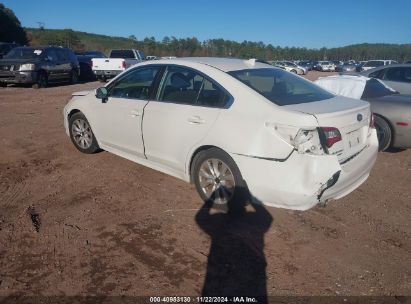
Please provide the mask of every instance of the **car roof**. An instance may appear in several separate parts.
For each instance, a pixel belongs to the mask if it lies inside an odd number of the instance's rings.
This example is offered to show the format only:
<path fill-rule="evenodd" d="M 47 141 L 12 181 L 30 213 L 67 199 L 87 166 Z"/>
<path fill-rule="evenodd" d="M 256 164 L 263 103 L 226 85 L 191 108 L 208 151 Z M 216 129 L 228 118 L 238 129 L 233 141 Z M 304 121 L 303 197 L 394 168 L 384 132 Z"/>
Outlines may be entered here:
<path fill-rule="evenodd" d="M 262 63 L 255 59 L 251 59 L 247 60 L 231 58 L 207 57 L 182 57 L 180 58 L 159 60 L 152 63 L 155 64 L 163 63 L 172 64 L 197 63 L 207 65 L 216 68 L 225 72 L 240 70 L 262 68 L 275 68 L 268 64 Z"/>

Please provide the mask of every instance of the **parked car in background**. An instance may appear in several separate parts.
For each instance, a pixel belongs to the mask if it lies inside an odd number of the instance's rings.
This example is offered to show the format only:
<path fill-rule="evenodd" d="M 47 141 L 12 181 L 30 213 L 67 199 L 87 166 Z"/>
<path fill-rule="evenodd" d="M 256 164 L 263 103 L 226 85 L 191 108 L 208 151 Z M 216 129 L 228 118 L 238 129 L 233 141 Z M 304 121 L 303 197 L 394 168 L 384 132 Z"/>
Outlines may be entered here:
<path fill-rule="evenodd" d="M 362 67 L 362 71 L 363 69 L 365 71 L 376 67 L 383 66 L 391 64 L 396 64 L 397 62 L 398 61 L 390 60 L 369 60 L 371 61 L 367 61 Z"/>
<path fill-rule="evenodd" d="M 123 49 L 119 50 L 111 50 L 109 58 L 92 58 L 93 65 L 92 69 L 98 80 L 105 82 L 108 79 L 115 77 L 128 68 L 146 59 L 146 58 L 143 52 L 138 50 L 132 49 Z"/>
<path fill-rule="evenodd" d="M 77 52 L 75 53 L 79 62 L 80 68 L 80 78 L 86 80 L 93 80 L 95 79 L 95 75 L 92 70 L 92 64 L 93 66 L 92 59 L 95 58 L 107 58 L 105 54 L 99 51 L 86 51 L 82 52 Z"/>
<path fill-rule="evenodd" d="M 381 66 L 376 68 L 361 72 L 360 75 L 372 78 L 376 78 L 380 80 L 388 86 L 392 88 L 401 94 L 407 94 L 411 95 L 411 64 L 394 64 L 386 66 Z"/>
<path fill-rule="evenodd" d="M 363 65 L 368 61 L 360 61 L 356 63 L 356 72 L 360 72 L 363 71 Z"/>
<path fill-rule="evenodd" d="M 307 71 L 311 71 L 313 68 L 313 62 L 308 60 L 301 60 L 303 61 L 299 61 L 298 64 L 298 65 L 307 69 Z"/>
<path fill-rule="evenodd" d="M 342 65 L 336 66 L 335 71 L 338 72 L 348 73 L 352 73 L 356 72 L 356 65 L 352 63 L 348 62 L 344 62 Z"/>
<path fill-rule="evenodd" d="M 5 55 L 11 50 L 14 48 L 19 46 L 18 44 L 14 43 L 0 42 L 0 60 Z"/>
<path fill-rule="evenodd" d="M 401 148 L 411 148 L 411 95 L 401 95 L 393 89 L 387 86 L 378 79 L 359 76 L 340 75 L 338 76 L 322 77 L 314 82 L 327 90 L 336 94 L 352 98 L 365 100 L 371 104 L 371 109 L 375 115 L 375 125 L 377 132 L 379 143 L 379 150 L 384 151 L 390 147 Z"/>
<path fill-rule="evenodd" d="M 280 68 L 292 73 L 300 75 L 304 75 L 308 72 L 307 71 L 305 68 L 298 66 L 294 63 L 289 61 L 275 61 L 271 64 L 273 65 Z"/>
<path fill-rule="evenodd" d="M 353 191 L 366 180 L 376 159 L 378 143 L 375 129 L 370 126 L 372 117 L 369 104 L 363 101 L 337 97 L 305 79 L 253 59 L 248 60 L 221 58 L 193 58 L 185 58 L 143 62 L 127 70 L 106 85 L 94 91 L 75 93 L 64 109 L 64 126 L 74 145 L 80 152 L 93 153 L 100 148 L 194 184 L 201 197 L 217 206 L 226 206 L 250 198 L 266 205 L 291 209 L 306 210 L 317 204 L 342 197 Z"/>
<path fill-rule="evenodd" d="M 328 61 L 318 61 L 316 65 L 316 70 L 321 71 L 335 71 L 335 66 L 332 62 Z"/>
<path fill-rule="evenodd" d="M 80 67 L 77 58 L 71 49 L 66 48 L 44 46 L 40 47 L 18 47 L 13 49 L 0 60 L 0 84 L 4 86 L 8 84 L 31 84 L 36 88 L 43 88 L 48 86 L 52 82 L 64 82 L 77 83 Z"/>

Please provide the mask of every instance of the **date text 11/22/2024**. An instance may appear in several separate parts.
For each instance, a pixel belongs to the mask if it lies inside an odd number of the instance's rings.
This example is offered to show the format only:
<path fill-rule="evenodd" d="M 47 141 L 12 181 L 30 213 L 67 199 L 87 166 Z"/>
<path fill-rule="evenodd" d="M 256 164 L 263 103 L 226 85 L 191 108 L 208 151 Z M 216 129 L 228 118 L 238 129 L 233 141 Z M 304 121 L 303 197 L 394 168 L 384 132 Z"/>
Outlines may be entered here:
<path fill-rule="evenodd" d="M 236 297 L 199 297 L 173 296 L 169 297 L 165 296 L 159 297 L 150 297 L 149 299 L 150 303 L 256 303 L 259 301 L 253 297 L 244 297 L 240 296 Z"/>

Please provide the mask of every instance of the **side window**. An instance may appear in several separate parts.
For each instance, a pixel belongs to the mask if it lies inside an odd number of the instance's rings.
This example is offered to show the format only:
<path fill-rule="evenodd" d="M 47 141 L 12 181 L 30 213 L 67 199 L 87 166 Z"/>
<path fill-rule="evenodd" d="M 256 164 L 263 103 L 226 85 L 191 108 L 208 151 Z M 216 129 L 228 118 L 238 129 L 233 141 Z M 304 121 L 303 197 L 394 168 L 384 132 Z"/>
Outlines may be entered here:
<path fill-rule="evenodd" d="M 197 99 L 204 79 L 204 77 L 197 73 L 188 69 L 177 67 L 168 67 L 165 76 L 161 90 L 158 98 L 160 101 L 171 102 L 182 104 L 187 104 L 192 105 L 196 104 Z"/>
<path fill-rule="evenodd" d="M 403 69 L 399 68 L 389 68 L 386 73 L 384 77 L 385 80 L 394 81 L 404 81 Z"/>
<path fill-rule="evenodd" d="M 109 90 L 109 96 L 113 97 L 122 98 L 137 99 L 141 99 L 145 100 L 149 98 L 152 89 L 153 83 L 157 74 L 161 67 L 143 67 L 132 71 L 117 81 Z"/>
<path fill-rule="evenodd" d="M 369 74 L 368 77 L 371 78 L 376 78 L 381 79 L 383 74 L 385 73 L 387 69 L 383 69 L 376 71 Z"/>
<path fill-rule="evenodd" d="M 410 83 L 411 83 L 411 68 L 404 68 L 404 81 Z"/>
<path fill-rule="evenodd" d="M 204 79 L 203 85 L 198 98 L 198 104 L 203 106 L 212 107 L 223 107 L 230 97 L 221 89 L 216 85 L 207 79 Z"/>

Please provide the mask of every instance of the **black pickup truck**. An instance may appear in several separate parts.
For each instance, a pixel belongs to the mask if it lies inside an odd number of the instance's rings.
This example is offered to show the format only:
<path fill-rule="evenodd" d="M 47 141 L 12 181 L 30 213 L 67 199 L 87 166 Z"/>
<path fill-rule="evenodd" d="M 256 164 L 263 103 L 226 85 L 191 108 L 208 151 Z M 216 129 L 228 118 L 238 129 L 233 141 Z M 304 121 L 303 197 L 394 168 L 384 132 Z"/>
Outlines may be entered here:
<path fill-rule="evenodd" d="M 71 50 L 66 48 L 45 46 L 47 47 L 18 47 L 13 49 L 0 60 L 0 86 L 5 86 L 8 84 L 32 84 L 34 88 L 47 87 L 50 82 L 65 82 L 76 83 L 78 79 L 80 66 L 77 58 Z"/>

